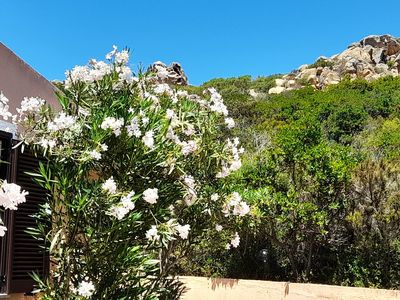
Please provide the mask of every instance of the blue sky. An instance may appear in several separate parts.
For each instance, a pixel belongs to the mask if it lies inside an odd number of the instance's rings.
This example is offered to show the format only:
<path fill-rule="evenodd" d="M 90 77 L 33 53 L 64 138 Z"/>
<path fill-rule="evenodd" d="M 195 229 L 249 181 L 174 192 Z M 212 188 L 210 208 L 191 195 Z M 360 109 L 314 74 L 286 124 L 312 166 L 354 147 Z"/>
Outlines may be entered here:
<path fill-rule="evenodd" d="M 147 65 L 156 60 L 167 62 L 177 61 L 182 64 L 192 84 L 199 84 L 212 78 L 246 75 L 254 76 L 288 72 L 305 63 L 311 63 L 320 55 L 330 56 L 343 50 L 351 43 L 369 34 L 390 34 L 400 37 L 399 17 L 400 1 L 340 0 L 336 1 L 320 0 L 293 0 L 279 1 L 245 0 L 241 1 L 231 0 L 198 1 L 164 0 L 119 1 L 86 0 L 0 0 L 0 40 L 48 79 L 63 79 L 65 70 L 84 64 L 91 58 L 102 59 L 114 44 L 121 48 L 127 46 L 132 50 L 132 66 Z"/>

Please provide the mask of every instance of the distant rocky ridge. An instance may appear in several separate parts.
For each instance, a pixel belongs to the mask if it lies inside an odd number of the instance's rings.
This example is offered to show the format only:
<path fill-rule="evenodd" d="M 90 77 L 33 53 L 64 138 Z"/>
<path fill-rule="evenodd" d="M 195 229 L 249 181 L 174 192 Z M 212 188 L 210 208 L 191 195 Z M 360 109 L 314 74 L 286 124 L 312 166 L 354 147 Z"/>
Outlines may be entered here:
<path fill-rule="evenodd" d="M 339 83 L 345 76 L 349 76 L 351 79 L 360 78 L 371 80 L 390 75 L 395 76 L 399 76 L 400 72 L 400 39 L 387 35 L 372 35 L 366 37 L 359 42 L 351 44 L 344 52 L 334 55 L 331 58 L 320 56 L 314 64 L 301 66 L 296 70 L 276 80 L 276 86 L 269 90 L 269 94 L 275 94 L 294 89 L 298 89 L 306 85 L 310 85 L 318 89 L 322 89 L 329 85 Z"/>
<path fill-rule="evenodd" d="M 175 62 L 171 63 L 168 67 L 164 62 L 157 61 L 149 67 L 149 71 L 153 73 L 155 77 L 157 82 L 161 83 L 165 83 L 173 85 L 179 85 L 183 86 L 188 85 L 188 80 L 186 75 L 183 69 L 179 63 Z"/>

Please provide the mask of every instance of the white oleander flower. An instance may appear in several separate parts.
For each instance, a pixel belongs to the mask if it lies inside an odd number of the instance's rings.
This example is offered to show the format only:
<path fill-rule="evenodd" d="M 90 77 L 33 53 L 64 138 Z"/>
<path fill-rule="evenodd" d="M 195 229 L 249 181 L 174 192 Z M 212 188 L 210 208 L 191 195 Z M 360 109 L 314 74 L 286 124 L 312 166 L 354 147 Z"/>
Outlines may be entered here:
<path fill-rule="evenodd" d="M 90 297 L 92 296 L 95 290 L 94 284 L 92 282 L 82 281 L 79 285 L 79 286 L 77 291 L 78 295 L 89 298 Z"/>
<path fill-rule="evenodd" d="M 89 116 L 90 112 L 88 109 L 82 107 L 78 107 L 78 115 L 84 116 L 85 117 Z"/>
<path fill-rule="evenodd" d="M 139 122 L 137 117 L 133 117 L 129 125 L 126 127 L 128 135 L 130 136 L 134 136 L 138 138 L 141 137 L 142 134 L 140 129 Z"/>
<path fill-rule="evenodd" d="M 187 141 L 187 142 L 185 141 L 181 142 L 182 152 L 183 155 L 186 156 L 194 152 L 198 149 L 198 146 L 196 142 L 197 141 L 191 140 Z"/>
<path fill-rule="evenodd" d="M 134 209 L 135 208 L 135 204 L 132 200 L 132 198 L 135 194 L 134 190 L 133 192 L 132 190 L 131 192 L 121 198 L 121 203 L 125 208 L 129 210 L 129 211 Z"/>
<path fill-rule="evenodd" d="M 43 208 L 45 213 L 50 216 L 52 213 L 50 206 L 48 203 L 46 203 L 42 206 Z"/>
<path fill-rule="evenodd" d="M 90 82 L 98 81 L 102 79 L 105 75 L 110 74 L 112 71 L 112 67 L 108 64 L 102 61 L 96 61 L 95 59 L 91 59 L 89 63 L 92 67 L 89 71 L 88 80 Z"/>
<path fill-rule="evenodd" d="M 166 136 L 166 138 L 172 140 L 175 144 L 180 145 L 182 144 L 179 138 L 175 133 L 172 127 L 173 126 L 169 126 Z"/>
<path fill-rule="evenodd" d="M 124 122 L 122 118 L 118 119 L 117 119 L 113 117 L 106 117 L 103 121 L 100 127 L 104 130 L 111 129 L 116 136 L 119 136 L 121 132 L 121 127 L 123 126 Z"/>
<path fill-rule="evenodd" d="M 215 225 L 215 229 L 218 233 L 219 232 L 223 230 L 223 227 L 221 225 L 217 224 Z"/>
<path fill-rule="evenodd" d="M 164 83 L 162 83 L 157 85 L 156 85 L 153 90 L 155 94 L 160 95 L 167 94 L 169 96 L 173 96 L 173 91 L 168 84 Z"/>
<path fill-rule="evenodd" d="M 7 230 L 7 228 L 5 227 L 6 226 L 0 225 L 0 237 L 6 236 L 5 235 L 5 234 Z"/>
<path fill-rule="evenodd" d="M 221 171 L 216 174 L 216 178 L 224 178 L 230 175 L 231 173 L 230 169 L 225 165 L 223 163 L 221 170 Z"/>
<path fill-rule="evenodd" d="M 186 175 L 183 179 L 184 179 L 184 184 L 187 190 L 187 193 L 184 199 L 185 202 L 187 206 L 189 206 L 193 205 L 196 201 L 198 197 L 197 198 L 197 193 L 195 189 L 196 187 L 196 183 L 194 177 L 190 175 Z"/>
<path fill-rule="evenodd" d="M 187 91 L 182 90 L 178 90 L 176 93 L 177 96 L 181 98 L 185 98 L 189 97 L 189 95 Z"/>
<path fill-rule="evenodd" d="M 115 194 L 117 189 L 117 187 L 116 183 L 113 178 L 114 177 L 111 177 L 103 183 L 101 187 L 102 187 L 102 190 L 111 194 Z"/>
<path fill-rule="evenodd" d="M 89 157 L 95 160 L 100 160 L 101 158 L 101 153 L 96 150 L 93 150 L 89 152 Z"/>
<path fill-rule="evenodd" d="M 132 196 L 133 197 L 135 193 L 133 191 L 128 194 L 128 195 L 121 197 L 121 198 L 120 202 L 111 206 L 108 213 L 113 216 L 119 220 L 123 219 L 129 212 L 135 208 L 135 204 L 132 200 Z"/>
<path fill-rule="evenodd" d="M 210 198 L 211 200 L 215 202 L 216 200 L 217 202 L 219 198 L 219 194 L 217 193 L 213 193 Z"/>
<path fill-rule="evenodd" d="M 42 137 L 38 143 L 40 146 L 46 149 L 49 148 L 51 149 L 55 147 L 57 143 L 56 142 L 55 140 L 49 140 Z"/>
<path fill-rule="evenodd" d="M 230 154 L 230 158 L 226 161 L 222 163 L 222 167 L 220 172 L 217 173 L 216 177 L 219 178 L 223 178 L 231 174 L 231 172 L 238 170 L 242 165 L 242 163 L 240 159 L 240 154 L 244 152 L 243 148 L 238 149 L 239 141 L 237 137 L 232 140 L 231 139 L 227 139 L 226 143 L 224 148 L 227 153 Z"/>
<path fill-rule="evenodd" d="M 118 74 L 119 78 L 119 84 L 123 84 L 121 83 L 126 82 L 130 83 L 133 82 L 133 74 L 131 69 L 127 66 L 120 66 L 115 68 Z"/>
<path fill-rule="evenodd" d="M 167 119 L 171 120 L 172 119 L 175 117 L 176 117 L 176 115 L 175 111 L 171 109 L 167 109 L 166 111 L 166 115 Z"/>
<path fill-rule="evenodd" d="M 26 202 L 26 197 L 29 193 L 25 191 L 21 190 L 21 186 L 18 185 L 13 183 L 9 183 L 5 180 L 2 184 L 0 188 L 0 205 L 7 209 L 13 210 L 17 210 L 17 206 L 22 203 Z"/>
<path fill-rule="evenodd" d="M 186 196 L 184 197 L 184 201 L 187 206 L 189 206 L 193 205 L 196 201 L 198 199 L 197 194 L 194 190 L 189 190 Z"/>
<path fill-rule="evenodd" d="M 233 193 L 229 195 L 227 199 L 228 201 L 223 207 L 222 211 L 227 218 L 230 215 L 238 216 L 242 217 L 249 213 L 250 212 L 250 208 L 248 204 L 244 201 L 242 201 L 242 199 L 239 193 L 235 192 L 233 192 Z"/>
<path fill-rule="evenodd" d="M 2 102 L 4 104 L 8 104 L 9 100 L 7 97 L 6 98 L 2 91 L 0 91 L 0 102 Z"/>
<path fill-rule="evenodd" d="M 66 88 L 71 88 L 72 84 L 78 82 L 84 82 L 89 84 L 102 79 L 106 75 L 111 73 L 113 69 L 110 65 L 102 61 L 97 61 L 94 59 L 89 60 L 89 66 L 76 66 L 71 70 L 66 71 L 65 74 L 66 78 L 65 83 Z"/>
<path fill-rule="evenodd" d="M 190 175 L 187 175 L 183 177 L 185 186 L 189 189 L 194 190 L 196 185 L 194 177 Z"/>
<path fill-rule="evenodd" d="M 241 200 L 242 199 L 239 193 L 237 192 L 232 192 L 230 196 L 231 202 L 234 203 L 239 203 Z"/>
<path fill-rule="evenodd" d="M 232 213 L 233 215 L 244 216 L 250 212 L 250 208 L 248 204 L 246 202 L 242 201 L 241 201 L 236 205 L 235 205 Z"/>
<path fill-rule="evenodd" d="M 90 75 L 90 71 L 89 67 L 85 66 L 76 66 L 71 70 L 69 70 L 65 72 L 66 79 L 64 83 L 67 89 L 71 87 L 73 83 L 79 82 L 79 81 L 88 83 L 92 82 L 92 78 Z"/>
<path fill-rule="evenodd" d="M 195 129 L 193 125 L 192 124 L 188 124 L 184 131 L 184 134 L 187 136 L 193 136 L 191 135 L 195 134 Z"/>
<path fill-rule="evenodd" d="M 129 54 L 127 50 L 123 50 L 119 52 L 116 52 L 115 55 L 115 62 L 118 64 L 126 64 L 129 60 Z"/>
<path fill-rule="evenodd" d="M 145 117 L 142 118 L 142 123 L 144 126 L 148 124 L 149 122 L 149 118 Z"/>
<path fill-rule="evenodd" d="M 53 121 L 49 121 L 47 126 L 49 131 L 53 131 L 53 132 L 64 129 L 70 129 L 76 126 L 76 117 L 74 116 L 66 115 L 65 112 L 60 112 L 54 119 Z"/>
<path fill-rule="evenodd" d="M 3 92 L 0 91 L 0 116 L 2 116 L 4 120 L 7 120 L 12 117 L 12 115 L 9 111 L 9 104 L 8 106 L 9 99 L 4 96 Z"/>
<path fill-rule="evenodd" d="M 150 148 L 150 149 L 154 147 L 154 138 L 153 136 L 154 134 L 152 130 L 151 130 L 147 132 L 146 132 L 144 136 L 142 138 L 143 143 L 149 148 Z"/>
<path fill-rule="evenodd" d="M 145 235 L 148 240 L 151 241 L 156 241 L 160 239 L 160 237 L 158 233 L 157 227 L 156 225 L 152 225 L 150 229 L 148 231 L 147 229 L 146 235 Z"/>
<path fill-rule="evenodd" d="M 168 208 L 169 212 L 170 210 L 171 215 L 175 215 L 175 207 L 171 204 Z"/>
<path fill-rule="evenodd" d="M 239 246 L 240 242 L 240 238 L 237 232 L 236 232 L 230 243 L 231 244 L 233 248 L 237 248 Z"/>
<path fill-rule="evenodd" d="M 179 236 L 183 239 L 187 239 L 190 229 L 190 225 L 189 224 L 183 225 L 178 224 L 176 225 L 176 229 L 178 232 Z"/>
<path fill-rule="evenodd" d="M 158 105 L 159 103 L 159 98 L 155 95 L 152 94 L 148 92 L 146 92 L 143 94 L 143 98 L 149 100 L 150 100 L 154 103 L 152 104 Z M 140 115 L 143 116 L 144 116 L 144 112 L 143 114 Z"/>
<path fill-rule="evenodd" d="M 124 207 L 124 206 L 116 204 L 111 206 L 108 212 L 108 214 L 114 217 L 119 220 L 122 220 L 129 211 L 129 210 Z"/>
<path fill-rule="evenodd" d="M 205 91 L 205 92 L 210 94 L 210 110 L 223 115 L 226 116 L 228 115 L 228 110 L 226 106 L 224 105 L 222 97 L 216 90 L 215 88 L 210 88 Z"/>
<path fill-rule="evenodd" d="M 223 115 L 227 115 L 228 113 L 227 107 L 221 102 L 213 102 L 215 103 L 211 105 L 210 108 L 213 111 L 219 113 Z"/>
<path fill-rule="evenodd" d="M 155 204 L 157 201 L 159 197 L 158 194 L 158 189 L 156 188 L 148 188 L 150 189 L 146 189 L 143 193 L 143 199 L 147 202 L 151 204 Z"/>
<path fill-rule="evenodd" d="M 235 123 L 233 119 L 233 118 L 228 117 L 230 118 L 225 118 L 225 124 L 226 124 L 228 129 L 231 129 L 235 127 Z"/>
<path fill-rule="evenodd" d="M 230 171 L 235 171 L 241 168 L 242 165 L 241 160 L 236 160 L 232 161 L 232 162 L 230 166 Z"/>
<path fill-rule="evenodd" d="M 107 53 L 107 55 L 105 56 L 107 60 L 111 60 L 115 55 L 117 52 L 117 46 L 113 45 L 112 48 L 113 46 L 113 50 L 111 52 Z"/>

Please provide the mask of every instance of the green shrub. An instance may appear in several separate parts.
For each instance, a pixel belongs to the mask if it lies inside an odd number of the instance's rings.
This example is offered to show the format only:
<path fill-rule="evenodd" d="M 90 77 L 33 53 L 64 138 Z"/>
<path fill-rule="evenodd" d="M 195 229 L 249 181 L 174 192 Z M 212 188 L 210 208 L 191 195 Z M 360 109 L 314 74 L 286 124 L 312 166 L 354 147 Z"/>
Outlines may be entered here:
<path fill-rule="evenodd" d="M 312 64 L 311 64 L 306 68 L 316 68 L 320 67 L 324 68 L 325 67 L 332 68 L 335 64 L 336 63 L 327 59 L 321 58 L 320 57 L 317 61 Z"/>

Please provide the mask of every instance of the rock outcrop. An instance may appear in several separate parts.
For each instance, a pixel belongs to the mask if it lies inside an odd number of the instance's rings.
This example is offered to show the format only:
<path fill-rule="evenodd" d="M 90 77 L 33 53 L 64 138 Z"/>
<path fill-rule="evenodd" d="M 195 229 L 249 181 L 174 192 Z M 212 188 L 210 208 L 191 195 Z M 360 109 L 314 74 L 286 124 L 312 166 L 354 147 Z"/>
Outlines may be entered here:
<path fill-rule="evenodd" d="M 165 83 L 173 85 L 188 85 L 188 80 L 183 69 L 179 63 L 175 62 L 172 63 L 168 66 L 162 62 L 158 61 L 149 66 L 149 71 L 155 74 L 156 80 L 160 83 Z"/>
<path fill-rule="evenodd" d="M 289 74 L 285 75 L 281 78 L 276 80 L 276 86 L 270 89 L 268 93 L 281 93 L 288 90 L 298 89 L 306 85 L 310 85 L 318 89 L 322 89 L 329 85 L 339 83 L 346 75 L 352 79 L 359 78 L 364 78 L 367 80 L 371 80 L 390 75 L 395 76 L 399 76 L 400 70 L 400 39 L 387 35 L 374 35 L 366 37 L 357 43 L 351 44 L 346 50 L 329 58 L 320 56 L 314 64 L 308 65 L 303 65 L 296 70 Z"/>

